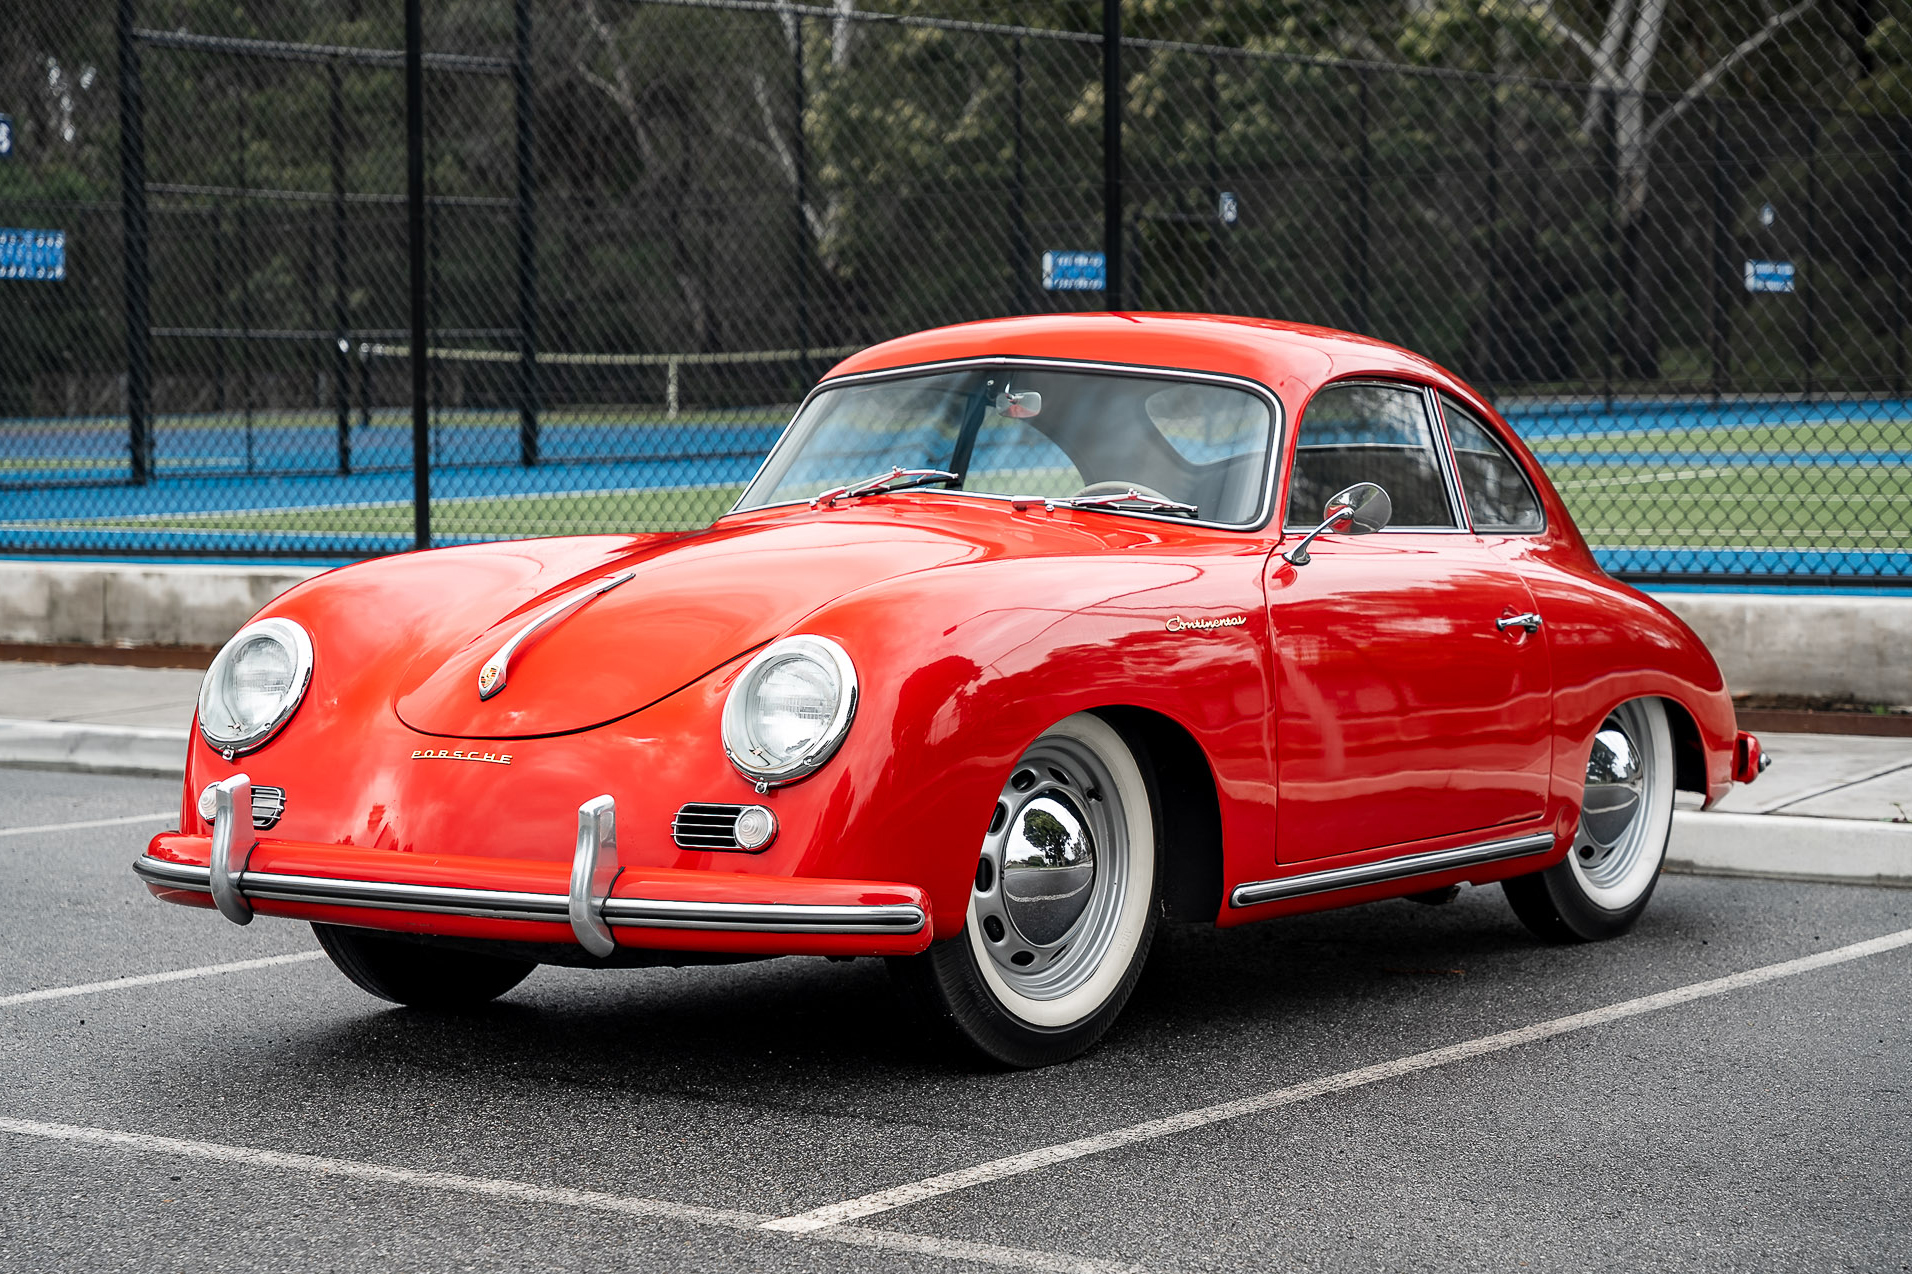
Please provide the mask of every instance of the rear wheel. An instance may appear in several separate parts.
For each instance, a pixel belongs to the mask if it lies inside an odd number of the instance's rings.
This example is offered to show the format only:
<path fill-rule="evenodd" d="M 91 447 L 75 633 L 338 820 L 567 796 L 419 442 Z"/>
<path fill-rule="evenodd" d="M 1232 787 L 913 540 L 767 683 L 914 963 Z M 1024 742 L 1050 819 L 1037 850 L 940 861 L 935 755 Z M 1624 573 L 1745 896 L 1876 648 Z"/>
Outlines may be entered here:
<path fill-rule="evenodd" d="M 1517 916 L 1536 935 L 1555 942 L 1600 940 L 1627 932 L 1645 910 L 1659 877 L 1670 835 L 1674 801 L 1674 773 L 1671 731 L 1661 699 L 1638 699 L 1618 706 L 1604 721 L 1591 743 L 1582 809 L 1571 850 L 1563 861 L 1541 872 L 1503 882 L 1503 888 Z"/>
<path fill-rule="evenodd" d="M 1159 912 L 1158 852 L 1160 808 L 1146 756 L 1103 719 L 1084 712 L 1061 721 L 1035 741 L 1011 769 L 982 845 L 964 931 L 916 957 L 893 961 L 891 967 L 976 1049 L 1006 1066 L 1033 1067 L 1065 1060 L 1091 1047 L 1109 1028 L 1129 997 L 1147 959 Z"/>
<path fill-rule="evenodd" d="M 536 963 L 436 947 L 383 935 L 368 930 L 314 923 L 312 927 L 323 949 L 338 969 L 363 990 L 382 999 L 418 1008 L 447 1009 L 470 1007 L 492 1000 L 516 986 L 536 967 Z"/>

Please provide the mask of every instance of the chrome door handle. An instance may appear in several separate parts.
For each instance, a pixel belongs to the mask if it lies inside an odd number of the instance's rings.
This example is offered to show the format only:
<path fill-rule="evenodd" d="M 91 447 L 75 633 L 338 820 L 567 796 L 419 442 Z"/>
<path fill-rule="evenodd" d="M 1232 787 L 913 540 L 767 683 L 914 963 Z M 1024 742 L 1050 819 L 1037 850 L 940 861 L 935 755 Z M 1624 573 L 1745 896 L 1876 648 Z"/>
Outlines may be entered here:
<path fill-rule="evenodd" d="M 1536 613 L 1528 612 L 1520 614 L 1502 617 L 1496 621 L 1495 626 L 1503 634 L 1512 628 L 1519 627 L 1531 635 L 1540 629 L 1542 622 L 1541 616 Z"/>

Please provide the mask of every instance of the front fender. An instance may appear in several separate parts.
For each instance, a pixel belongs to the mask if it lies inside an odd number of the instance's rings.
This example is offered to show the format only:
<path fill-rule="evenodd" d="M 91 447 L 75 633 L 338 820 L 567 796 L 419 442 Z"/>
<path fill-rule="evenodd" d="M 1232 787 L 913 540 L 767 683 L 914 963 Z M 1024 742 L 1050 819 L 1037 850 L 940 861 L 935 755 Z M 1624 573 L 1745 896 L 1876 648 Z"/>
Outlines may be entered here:
<path fill-rule="evenodd" d="M 929 890 L 936 934 L 948 937 L 962 926 L 980 846 L 1009 767 L 1044 729 L 1074 712 L 1116 706 L 1139 707 L 1168 717 L 1194 737 L 1210 761 L 1221 799 L 1224 844 L 1273 844 L 1274 794 L 1265 739 L 1272 693 L 1267 674 L 1265 613 L 1257 603 L 1261 552 L 1234 545 L 1207 556 L 1181 549 L 1173 559 L 1136 554 L 1116 558 L 1000 560 L 954 566 L 882 582 L 824 606 L 793 629 L 837 639 L 857 663 L 862 696 L 844 748 L 821 774 L 779 796 L 808 804 L 815 798 L 801 789 L 817 783 L 829 791 L 812 834 L 818 853 L 830 855 L 839 874 L 906 856 L 912 880 Z M 1242 619 L 1219 627 L 1191 627 L 1186 620 Z"/>

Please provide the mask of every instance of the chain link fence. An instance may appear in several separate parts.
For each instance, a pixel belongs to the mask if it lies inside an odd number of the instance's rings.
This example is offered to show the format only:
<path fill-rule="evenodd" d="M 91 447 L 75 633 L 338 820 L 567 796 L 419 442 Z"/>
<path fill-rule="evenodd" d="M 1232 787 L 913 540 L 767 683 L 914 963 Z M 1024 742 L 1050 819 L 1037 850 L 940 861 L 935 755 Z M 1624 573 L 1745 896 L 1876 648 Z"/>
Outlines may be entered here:
<path fill-rule="evenodd" d="M 1110 6 L 981 0 L 829 0 L 473 0 L 429 7 L 422 28 L 422 307 L 412 302 L 404 9 L 344 0 L 233 8 L 188 0 L 23 0 L 0 40 L 0 552 L 340 561 L 430 542 L 701 526 L 727 508 L 809 385 L 843 352 L 925 326 L 1004 314 L 1113 307 L 1264 315 L 1363 331 L 1429 354 L 1483 389 L 1536 449 L 1608 568 L 1631 579 L 1912 580 L 1912 408 L 1907 399 L 1907 274 L 1912 271 L 1912 6 L 1680 0 L 1301 3 L 1128 0 L 1116 68 L 1105 55 Z M 414 309 L 425 321 L 423 377 L 412 366 Z"/>

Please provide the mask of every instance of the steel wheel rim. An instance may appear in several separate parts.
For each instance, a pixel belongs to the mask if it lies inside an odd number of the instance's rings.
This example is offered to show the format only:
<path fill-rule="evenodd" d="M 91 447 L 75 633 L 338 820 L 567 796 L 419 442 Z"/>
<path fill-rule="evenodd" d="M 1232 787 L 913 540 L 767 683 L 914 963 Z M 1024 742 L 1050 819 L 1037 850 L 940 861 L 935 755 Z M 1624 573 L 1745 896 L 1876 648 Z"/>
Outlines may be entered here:
<path fill-rule="evenodd" d="M 1609 906 L 1627 906 L 1657 871 L 1657 859 L 1664 844 L 1655 844 L 1655 813 L 1670 777 L 1660 772 L 1653 730 L 1643 707 L 1636 701 L 1619 706 L 1603 722 L 1590 749 L 1582 811 L 1567 862 L 1593 900 Z"/>
<path fill-rule="evenodd" d="M 972 922 L 980 927 L 981 947 L 1008 988 L 1031 1000 L 1057 1000 L 1082 986 L 1099 968 L 1117 934 L 1129 883 L 1129 839 L 1117 782 L 1099 755 L 1084 742 L 1066 735 L 1038 739 L 1011 771 L 985 837 L 972 894 Z M 1041 868 L 1017 866 L 1029 856 L 1031 822 L 1038 824 L 1038 839 L 1044 816 L 1077 836 L 1048 854 L 1065 862 Z M 1089 862 L 1085 873 L 1080 862 L 1084 849 Z"/>

